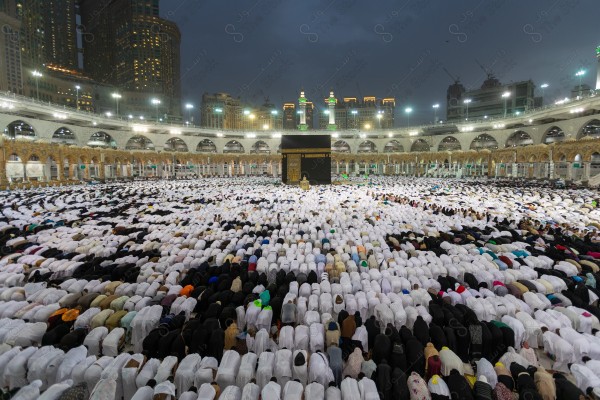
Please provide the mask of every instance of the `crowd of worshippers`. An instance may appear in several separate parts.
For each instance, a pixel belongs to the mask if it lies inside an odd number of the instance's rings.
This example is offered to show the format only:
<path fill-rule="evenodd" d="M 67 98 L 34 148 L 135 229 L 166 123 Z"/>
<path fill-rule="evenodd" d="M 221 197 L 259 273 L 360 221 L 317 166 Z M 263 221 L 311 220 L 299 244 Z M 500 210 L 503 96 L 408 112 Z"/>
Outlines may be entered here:
<path fill-rule="evenodd" d="M 366 186 L 351 185 L 314 187 L 307 192 L 265 179 L 240 178 L 168 182 L 162 181 L 42 189 L 0 193 L 0 399 L 179 399 L 262 400 L 375 399 L 544 399 L 600 399 L 600 293 L 596 283 L 600 278 L 599 217 L 592 190 L 564 191 L 537 186 L 519 187 L 454 180 L 375 178 Z"/>

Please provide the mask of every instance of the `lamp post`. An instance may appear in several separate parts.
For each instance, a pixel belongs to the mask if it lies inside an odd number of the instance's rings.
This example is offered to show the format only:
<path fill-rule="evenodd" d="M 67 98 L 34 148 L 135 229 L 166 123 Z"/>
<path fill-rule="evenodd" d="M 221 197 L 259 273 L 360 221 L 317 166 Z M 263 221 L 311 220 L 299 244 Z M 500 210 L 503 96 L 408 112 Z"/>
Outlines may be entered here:
<path fill-rule="evenodd" d="M 223 110 L 222 108 L 215 108 L 214 111 L 217 115 L 216 126 L 217 129 L 220 129 L 220 121 Z"/>
<path fill-rule="evenodd" d="M 185 106 L 185 107 L 187 111 L 187 119 L 188 123 L 191 122 L 193 126 L 193 122 L 191 119 L 191 111 L 194 107 L 194 105 L 190 103 L 186 103 Z"/>
<path fill-rule="evenodd" d="M 439 109 L 440 105 L 437 103 L 432 106 L 432 107 L 434 110 L 434 124 L 437 123 L 437 110 Z"/>
<path fill-rule="evenodd" d="M 579 97 L 583 96 L 582 95 L 582 77 L 585 75 L 586 71 L 582 69 L 583 70 L 576 71 L 578 72 L 574 75 L 579 78 Z"/>
<path fill-rule="evenodd" d="M 249 129 L 249 124 L 247 119 L 243 119 L 242 122 L 242 126 L 243 124 L 244 129 Z M 250 110 L 246 109 L 243 110 L 243 115 L 247 118 L 248 118 L 250 114 Z"/>
<path fill-rule="evenodd" d="M 542 102 L 543 104 L 543 100 L 545 96 L 545 89 L 550 86 L 546 83 L 544 83 L 540 86 L 542 90 Z"/>
<path fill-rule="evenodd" d="M 42 73 L 37 70 L 34 70 L 32 73 L 36 82 L 36 95 L 38 102 L 39 100 L 39 78 L 43 77 Z"/>
<path fill-rule="evenodd" d="M 278 115 L 278 111 L 276 110 L 271 110 L 270 115 L 271 115 L 270 120 L 271 118 L 271 128 L 274 129 L 275 129 L 274 117 Z"/>
<path fill-rule="evenodd" d="M 410 126 L 410 114 L 412 113 L 413 109 L 410 107 L 406 107 L 405 110 L 405 112 L 407 116 L 407 128 L 411 127 Z"/>
<path fill-rule="evenodd" d="M 250 119 L 251 123 L 250 127 L 251 127 L 252 130 L 254 127 L 253 122 L 254 124 L 253 120 L 254 121 L 256 117 L 256 115 L 252 113 L 247 117 Z"/>
<path fill-rule="evenodd" d="M 468 121 L 468 116 L 469 104 L 470 104 L 472 100 L 470 99 L 466 99 L 465 98 L 464 103 L 466 106 L 466 119 L 464 120 Z"/>
<path fill-rule="evenodd" d="M 506 118 L 507 110 L 507 99 L 510 97 L 511 93 L 507 91 L 508 92 L 504 92 L 501 97 L 504 99 L 504 118 Z"/>
<path fill-rule="evenodd" d="M 376 116 L 378 120 L 379 129 L 381 129 L 382 128 L 381 123 L 381 121 L 383 117 L 383 111 L 378 111 L 377 116 Z"/>
<path fill-rule="evenodd" d="M 353 116 L 353 125 L 354 129 L 357 129 L 358 127 L 356 119 L 357 117 L 358 111 L 356 110 L 352 110 L 351 113 Z"/>
<path fill-rule="evenodd" d="M 76 89 L 76 109 L 79 110 L 79 90 L 81 89 L 80 85 L 76 85 L 75 87 Z"/>
<path fill-rule="evenodd" d="M 116 115 L 118 118 L 119 114 L 119 101 L 122 97 L 122 95 L 116 92 L 114 93 L 112 93 L 112 97 L 115 99 L 116 103 Z"/>
<path fill-rule="evenodd" d="M 154 97 L 151 101 L 152 104 L 155 105 L 156 113 L 156 120 L 157 124 L 159 122 L 159 118 L 158 107 L 161 103 L 161 101 L 159 99 L 155 98 Z"/>

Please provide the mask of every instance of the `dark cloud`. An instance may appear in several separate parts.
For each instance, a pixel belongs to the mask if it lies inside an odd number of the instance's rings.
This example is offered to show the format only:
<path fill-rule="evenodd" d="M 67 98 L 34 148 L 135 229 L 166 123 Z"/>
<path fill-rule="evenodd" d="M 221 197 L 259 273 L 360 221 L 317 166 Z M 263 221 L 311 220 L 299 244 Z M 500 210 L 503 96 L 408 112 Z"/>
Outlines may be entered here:
<path fill-rule="evenodd" d="M 161 15 L 179 24 L 182 34 L 182 91 L 184 100 L 200 103 L 202 92 L 227 92 L 240 96 L 249 102 L 259 104 L 268 96 L 277 104 L 294 100 L 300 87 L 319 105 L 319 99 L 332 86 L 338 96 L 360 95 L 395 96 L 400 109 L 409 104 L 414 109 L 411 122 L 426 122 L 432 118 L 431 104 L 438 102 L 444 104 L 447 86 L 452 82 L 444 71 L 444 66 L 470 88 L 479 87 L 485 77 L 476 60 L 492 70 L 502 82 L 532 79 L 538 84 L 548 82 L 547 100 L 564 97 L 576 83 L 573 75 L 578 68 L 587 67 L 586 82 L 592 85 L 595 78 L 594 48 L 600 43 L 596 20 L 598 9 L 596 0 L 397 0 L 364 1 L 360 0 L 209 0 L 162 0 Z"/>

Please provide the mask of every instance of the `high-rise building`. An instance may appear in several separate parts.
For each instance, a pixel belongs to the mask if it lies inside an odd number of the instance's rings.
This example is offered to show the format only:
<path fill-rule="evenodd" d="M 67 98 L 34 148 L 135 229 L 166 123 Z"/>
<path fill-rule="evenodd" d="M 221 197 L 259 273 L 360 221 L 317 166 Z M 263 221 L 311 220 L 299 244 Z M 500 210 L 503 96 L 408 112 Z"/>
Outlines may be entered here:
<path fill-rule="evenodd" d="M 46 8 L 42 0 L 17 0 L 17 17 L 21 22 L 21 35 L 22 57 L 22 62 L 24 69 L 28 70 L 41 69 L 46 62 L 46 42 L 45 35 L 46 25 L 44 19 Z"/>
<path fill-rule="evenodd" d="M 263 131 L 270 130 L 281 130 L 283 126 L 283 117 L 281 112 L 277 110 L 274 104 L 270 103 L 268 97 L 262 106 L 258 107 L 244 107 L 242 113 L 242 124 L 240 128 L 246 130 L 258 131 L 263 130 Z"/>
<path fill-rule="evenodd" d="M 23 94 L 23 84 L 21 62 L 20 31 L 21 24 L 19 20 L 7 13 L 0 11 L 0 25 L 3 29 L 3 34 L 0 35 L 0 54 L 3 54 L 0 58 L 0 91 L 8 91 L 19 94 Z M 8 8 L 3 8 L 8 11 Z"/>
<path fill-rule="evenodd" d="M 160 101 L 160 115 L 181 116 L 180 87 L 180 32 L 176 24 L 159 17 L 159 0 L 80 0 L 84 69 L 94 79 L 100 82 L 115 85 L 122 90 L 147 95 L 147 109 L 154 109 L 150 99 L 155 98 Z M 122 104 L 126 113 L 129 100 L 123 95 Z"/>
<path fill-rule="evenodd" d="M 3 12 L 8 15 L 14 18 L 18 17 L 17 16 L 17 5 L 16 0 L 0 0 L 0 12 Z"/>
<path fill-rule="evenodd" d="M 393 128 L 394 124 L 395 102 L 395 98 L 388 98 L 378 99 L 374 96 L 365 96 L 362 101 L 355 97 L 344 97 L 342 101 L 338 101 L 335 108 L 335 121 L 338 129 L 356 129 L 360 130 L 387 129 Z M 329 115 L 331 111 L 325 108 L 319 115 L 319 129 L 326 129 L 329 122 Z"/>
<path fill-rule="evenodd" d="M 99 88 L 97 84 L 85 76 L 78 70 L 66 70 L 63 68 L 49 66 L 43 70 L 41 77 L 37 77 L 30 73 L 25 73 L 23 77 L 24 89 L 24 95 L 33 98 L 38 98 L 42 101 L 83 111 L 92 112 L 101 112 L 110 111 L 105 107 L 101 107 L 103 98 L 105 97 L 104 92 L 109 91 L 110 93 L 111 88 Z"/>
<path fill-rule="evenodd" d="M 297 129 L 297 113 L 295 103 L 284 103 L 283 108 L 283 130 L 293 130 Z"/>
<path fill-rule="evenodd" d="M 110 13 L 106 11 L 113 0 L 80 0 L 79 5 L 79 12 L 81 16 L 81 39 L 83 55 L 83 64 L 85 72 L 96 81 L 106 83 L 116 81 L 115 59 L 113 30 L 111 28 L 111 21 L 112 17 Z"/>
<path fill-rule="evenodd" d="M 284 115 L 271 103 L 266 99 L 264 104 L 260 107 L 243 106 L 239 98 L 235 98 L 226 93 L 204 93 L 202 97 L 201 114 L 201 119 L 200 126 L 215 129 L 250 130 L 252 131 L 281 130 L 283 126 Z"/>
<path fill-rule="evenodd" d="M 76 0 L 3 0 L 5 8 L 14 14 L 21 22 L 21 33 L 22 61 L 26 69 L 42 69 L 46 64 L 69 70 L 78 68 L 77 30 L 76 21 Z"/>
<path fill-rule="evenodd" d="M 209 128 L 220 129 L 241 129 L 242 113 L 242 106 L 239 98 L 235 98 L 226 93 L 204 93 L 202 97 L 201 114 L 200 126 Z"/>
<path fill-rule="evenodd" d="M 454 83 L 448 87 L 447 92 L 447 98 L 446 119 L 450 121 L 456 121 L 461 119 L 463 110 L 460 105 L 465 94 L 466 90 L 464 86 L 456 79 Z"/>
<path fill-rule="evenodd" d="M 313 103 L 314 102 L 308 101 L 305 102 L 306 108 L 305 107 L 306 113 L 306 121 L 307 129 L 309 130 L 313 130 L 314 128 L 314 111 L 315 107 Z M 300 122 L 299 119 L 300 115 L 298 114 L 297 113 L 298 119 L 298 126 Z"/>
<path fill-rule="evenodd" d="M 517 82 L 504 85 L 500 83 L 500 81 L 490 74 L 479 89 L 469 90 L 462 92 L 452 85 L 448 90 L 448 99 L 446 120 L 450 122 L 470 120 L 477 120 L 494 117 L 499 117 L 517 115 L 536 106 L 540 100 L 535 98 L 534 94 L 535 84 L 530 80 Z"/>
<path fill-rule="evenodd" d="M 43 14 L 45 41 L 45 63 L 60 67 L 66 69 L 79 69 L 78 57 L 76 19 L 76 0 L 43 0 Z"/>

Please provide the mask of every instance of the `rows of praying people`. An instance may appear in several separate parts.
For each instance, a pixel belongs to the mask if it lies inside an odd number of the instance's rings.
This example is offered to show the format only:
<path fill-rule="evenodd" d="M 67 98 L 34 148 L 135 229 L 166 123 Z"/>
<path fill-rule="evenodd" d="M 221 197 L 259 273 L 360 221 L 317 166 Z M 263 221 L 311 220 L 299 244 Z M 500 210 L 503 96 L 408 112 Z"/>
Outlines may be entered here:
<path fill-rule="evenodd" d="M 587 189 L 560 189 L 529 183 L 377 177 L 364 184 L 317 186 L 305 191 L 265 178 L 214 178 L 184 181 L 129 182 L 0 192 L 0 399 L 174 400 L 463 399 L 600 399 L 600 289 L 600 211 L 597 207 L 598 192 Z"/>

